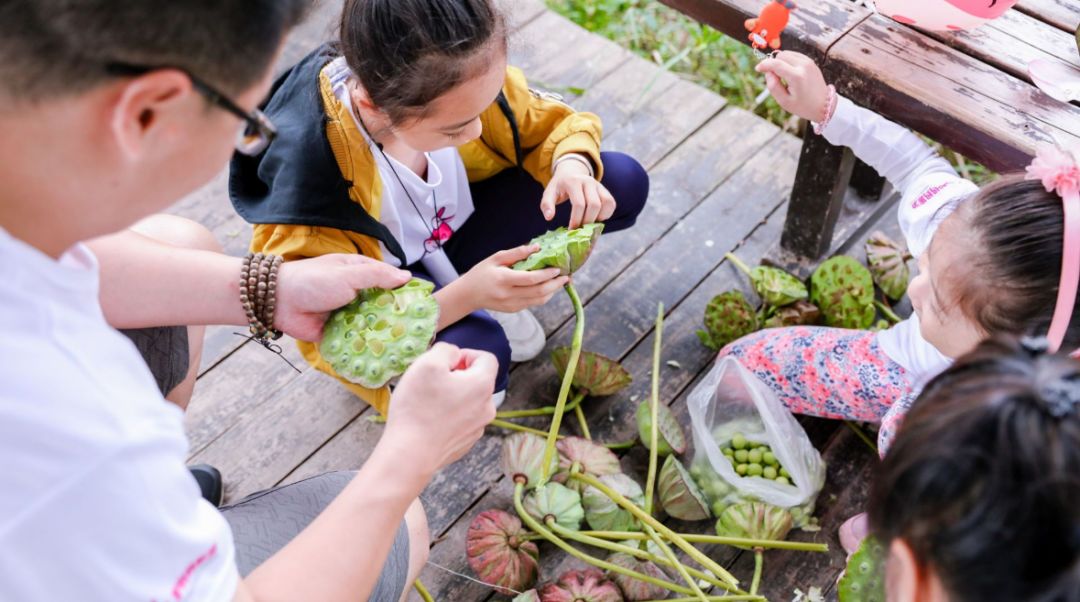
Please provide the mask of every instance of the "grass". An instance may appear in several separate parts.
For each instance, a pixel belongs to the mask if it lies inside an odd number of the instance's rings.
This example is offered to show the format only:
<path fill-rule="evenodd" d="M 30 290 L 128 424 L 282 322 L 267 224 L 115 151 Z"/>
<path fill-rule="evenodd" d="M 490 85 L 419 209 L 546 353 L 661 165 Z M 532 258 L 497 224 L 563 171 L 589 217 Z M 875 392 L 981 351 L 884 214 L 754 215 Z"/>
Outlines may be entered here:
<path fill-rule="evenodd" d="M 722 95 L 732 104 L 750 111 L 790 132 L 798 131 L 798 118 L 784 111 L 770 96 L 760 103 L 756 100 L 764 89 L 764 78 L 753 70 L 762 57 L 745 44 L 679 13 L 655 0 L 545 0 L 550 8 L 588 30 L 608 38 L 667 69 Z M 982 185 L 996 176 L 983 166 L 973 162 L 928 140 L 941 153 L 954 164 L 962 176 Z"/>

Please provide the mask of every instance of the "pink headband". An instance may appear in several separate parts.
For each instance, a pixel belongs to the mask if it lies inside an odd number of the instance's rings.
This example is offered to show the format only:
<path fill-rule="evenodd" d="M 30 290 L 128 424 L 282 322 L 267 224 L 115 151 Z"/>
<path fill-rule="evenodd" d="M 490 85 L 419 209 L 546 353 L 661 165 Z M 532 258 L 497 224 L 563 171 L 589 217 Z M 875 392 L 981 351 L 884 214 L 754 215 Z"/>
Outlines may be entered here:
<path fill-rule="evenodd" d="M 1057 302 L 1047 337 L 1050 352 L 1057 352 L 1060 348 L 1071 320 L 1080 279 L 1080 148 L 1068 150 L 1059 146 L 1045 145 L 1039 147 L 1035 158 L 1027 170 L 1027 180 L 1040 180 L 1048 192 L 1055 192 L 1062 198 L 1064 214 L 1064 237 L 1061 274 Z"/>

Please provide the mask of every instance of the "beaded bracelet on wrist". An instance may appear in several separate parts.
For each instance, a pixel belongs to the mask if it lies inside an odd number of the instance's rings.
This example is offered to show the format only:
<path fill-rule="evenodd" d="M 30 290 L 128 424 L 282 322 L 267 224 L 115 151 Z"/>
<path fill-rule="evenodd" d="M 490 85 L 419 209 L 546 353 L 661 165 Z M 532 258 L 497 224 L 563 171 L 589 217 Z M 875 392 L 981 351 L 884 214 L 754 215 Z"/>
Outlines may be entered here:
<path fill-rule="evenodd" d="M 283 336 L 281 332 L 273 328 L 276 305 L 276 295 L 277 273 L 282 262 L 282 257 L 259 253 L 250 253 L 243 259 L 240 282 L 240 299 L 247 318 L 251 335 L 257 340 L 264 343 L 269 340 L 276 340 Z"/>

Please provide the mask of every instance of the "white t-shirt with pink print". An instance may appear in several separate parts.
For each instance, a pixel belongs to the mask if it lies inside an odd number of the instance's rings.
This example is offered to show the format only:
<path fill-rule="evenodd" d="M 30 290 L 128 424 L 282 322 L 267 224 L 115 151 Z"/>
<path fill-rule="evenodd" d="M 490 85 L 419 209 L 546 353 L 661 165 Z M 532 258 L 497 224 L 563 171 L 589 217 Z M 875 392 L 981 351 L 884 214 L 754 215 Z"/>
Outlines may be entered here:
<path fill-rule="evenodd" d="M 874 168 L 892 184 L 902 195 L 898 211 L 899 224 L 912 254 L 917 258 L 928 248 L 938 226 L 959 204 L 979 189 L 975 184 L 959 176 L 949 163 L 913 133 L 871 111 L 857 106 L 848 99 L 841 97 L 834 115 L 823 131 L 823 136 L 833 145 L 849 147 L 858 158 Z M 886 355 L 905 369 L 914 389 L 918 391 L 932 378 L 949 367 L 952 361 L 923 338 L 917 317 L 912 317 L 877 335 L 879 344 Z"/>

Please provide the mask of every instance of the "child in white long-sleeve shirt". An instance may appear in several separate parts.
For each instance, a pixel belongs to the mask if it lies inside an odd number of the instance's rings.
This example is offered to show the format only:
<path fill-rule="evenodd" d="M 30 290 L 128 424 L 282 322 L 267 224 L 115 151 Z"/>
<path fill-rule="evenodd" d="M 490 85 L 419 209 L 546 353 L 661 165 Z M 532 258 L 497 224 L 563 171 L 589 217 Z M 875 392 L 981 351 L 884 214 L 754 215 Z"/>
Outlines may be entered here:
<path fill-rule="evenodd" d="M 915 315 L 880 333 L 831 328 L 796 327 L 763 331 L 733 342 L 721 354 L 734 356 L 768 383 L 793 412 L 831 418 L 883 423 L 878 437 L 882 454 L 892 440 L 900 420 L 925 383 L 982 340 L 995 333 L 1047 335 L 1056 308 L 1062 271 L 1064 224 L 1062 198 L 1039 181 L 1009 175 L 982 189 L 964 178 L 913 133 L 839 96 L 825 81 L 819 68 L 808 57 L 792 52 L 782 52 L 758 65 L 774 97 L 785 109 L 808 120 L 831 144 L 846 146 L 900 190 L 899 222 L 912 254 L 918 259 L 919 273 L 907 289 Z M 1080 347 L 1080 319 L 1060 326 L 1057 344 L 1066 351 Z M 1075 299 L 1068 297 L 1073 306 L 1064 308 L 1065 318 L 1076 315 Z"/>

